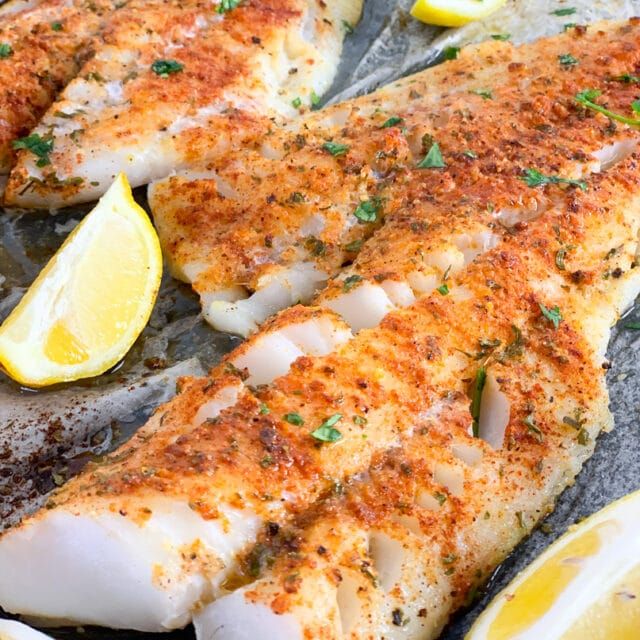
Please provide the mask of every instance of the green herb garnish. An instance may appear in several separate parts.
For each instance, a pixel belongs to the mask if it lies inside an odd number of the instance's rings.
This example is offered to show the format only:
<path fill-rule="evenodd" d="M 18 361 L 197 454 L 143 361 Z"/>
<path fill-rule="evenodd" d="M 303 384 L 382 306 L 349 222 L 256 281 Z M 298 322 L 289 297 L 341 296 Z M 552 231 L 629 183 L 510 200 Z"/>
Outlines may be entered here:
<path fill-rule="evenodd" d="M 449 46 L 451 47 L 446 47 L 443 51 L 443 56 L 445 60 L 450 60 L 457 59 L 460 49 L 461 48 L 457 47 Z"/>
<path fill-rule="evenodd" d="M 13 54 L 13 50 L 12 46 L 8 43 L 0 43 L 0 59 L 4 59 L 7 58 Z"/>
<path fill-rule="evenodd" d="M 576 8 L 570 7 L 566 8 L 563 8 L 555 10 L 551 12 L 551 15 L 560 16 L 565 16 L 572 15 L 576 13 Z"/>
<path fill-rule="evenodd" d="M 562 54 L 558 56 L 558 60 L 561 66 L 566 67 L 570 67 L 579 64 L 579 60 L 570 54 Z"/>
<path fill-rule="evenodd" d="M 174 74 L 180 72 L 184 69 L 184 65 L 176 60 L 170 59 L 161 59 L 153 62 L 151 66 L 152 71 L 162 78 L 167 78 L 170 74 Z"/>
<path fill-rule="evenodd" d="M 316 108 L 320 105 L 321 99 L 316 93 L 313 89 L 310 95 L 310 102 L 312 106 L 312 107 Z"/>
<path fill-rule="evenodd" d="M 270 413 L 270 409 L 269 408 L 265 403 L 261 403 L 259 411 L 260 415 L 266 415 Z"/>
<path fill-rule="evenodd" d="M 629 322 L 624 325 L 624 328 L 632 330 L 639 330 L 640 332 L 640 322 Z"/>
<path fill-rule="evenodd" d="M 332 155 L 332 156 L 337 157 L 344 155 L 349 151 L 349 145 L 329 141 L 322 144 L 322 149 L 326 151 Z"/>
<path fill-rule="evenodd" d="M 558 329 L 561 322 L 563 318 L 560 309 L 557 305 L 550 309 L 546 307 L 543 303 L 538 303 L 541 312 L 545 318 L 551 322 L 556 330 Z"/>
<path fill-rule="evenodd" d="M 608 109 L 594 102 L 603 93 L 599 90 L 593 89 L 587 89 L 576 94 L 575 99 L 578 103 L 587 108 L 603 114 L 613 120 L 632 126 L 640 126 L 640 120 L 619 114 Z"/>
<path fill-rule="evenodd" d="M 311 433 L 311 436 L 316 439 L 323 442 L 335 442 L 343 438 L 342 433 L 333 426 L 342 418 L 341 414 L 337 413 L 326 419 L 316 430 Z"/>
<path fill-rule="evenodd" d="M 284 414 L 283 419 L 287 422 L 296 426 L 301 426 L 304 424 L 304 420 L 299 414 L 295 412 Z"/>
<path fill-rule="evenodd" d="M 446 167 L 440 148 L 437 142 L 434 142 L 425 156 L 425 158 L 416 166 L 421 169 L 440 168 Z"/>
<path fill-rule="evenodd" d="M 41 137 L 39 134 L 35 133 L 13 141 L 11 146 L 15 149 L 24 149 L 29 151 L 39 158 L 35 165 L 42 168 L 50 163 L 49 154 L 52 152 L 54 143 L 52 137 Z"/>
<path fill-rule="evenodd" d="M 297 97 L 293 99 L 291 104 L 294 108 L 298 109 L 301 107 L 302 103 L 302 101 L 300 97 Z"/>
<path fill-rule="evenodd" d="M 503 34 L 492 34 L 491 37 L 493 40 L 502 41 L 506 41 L 510 39 L 511 35 L 510 33 L 505 33 Z"/>
<path fill-rule="evenodd" d="M 477 89 L 475 90 L 471 90 L 470 93 L 477 95 L 481 97 L 485 100 L 491 100 L 493 99 L 493 95 L 491 90 L 487 89 Z"/>
<path fill-rule="evenodd" d="M 371 199 L 361 202 L 354 211 L 355 216 L 361 223 L 370 223 L 375 222 L 382 207 L 381 200 L 375 197 Z"/>
<path fill-rule="evenodd" d="M 217 13 L 222 14 L 230 11 L 238 7 L 241 1 L 242 0 L 220 0 L 217 9 Z"/>
<path fill-rule="evenodd" d="M 472 432 L 474 437 L 479 437 L 479 422 L 482 392 L 486 383 L 486 371 L 485 367 L 480 367 L 477 372 L 473 386 L 472 399 L 470 410 L 472 421 Z"/>
<path fill-rule="evenodd" d="M 626 84 L 640 83 L 640 77 L 626 73 L 615 77 L 612 79 Z"/>
<path fill-rule="evenodd" d="M 537 187 L 552 184 L 566 184 L 578 187 L 583 190 L 587 190 L 587 185 L 586 181 L 565 178 L 555 175 L 548 176 L 535 169 L 529 168 L 524 170 L 524 175 L 520 177 L 529 187 Z"/>
<path fill-rule="evenodd" d="M 565 23 L 563 26 L 563 31 L 566 31 L 572 28 L 574 28 L 578 25 L 575 23 Z"/>
<path fill-rule="evenodd" d="M 344 248 L 347 252 L 358 252 L 361 248 L 363 243 L 363 239 L 357 239 L 345 245 Z"/>
<path fill-rule="evenodd" d="M 532 434 L 534 438 L 541 443 L 544 437 L 542 432 L 536 424 L 535 421 L 534 414 L 530 413 L 523 419 L 523 423 L 528 429 Z"/>
<path fill-rule="evenodd" d="M 442 506 L 447 499 L 446 495 L 440 492 L 436 492 L 432 495 L 437 501 L 440 506 Z"/>
<path fill-rule="evenodd" d="M 386 120 L 385 123 L 379 128 L 389 128 L 397 125 L 402 123 L 403 122 L 403 118 L 398 116 L 393 116 Z"/>
<path fill-rule="evenodd" d="M 443 282 L 443 284 L 439 286 L 436 290 L 442 295 L 444 296 L 448 294 L 449 292 L 449 288 L 447 284 Z"/>
<path fill-rule="evenodd" d="M 342 20 L 342 24 L 344 28 L 346 33 L 349 35 L 353 34 L 354 30 L 354 29 L 353 25 L 346 20 Z"/>
<path fill-rule="evenodd" d="M 57 21 L 56 22 L 52 22 L 51 25 L 50 24 L 52 30 L 58 32 L 62 30 L 63 28 L 63 26 L 61 22 Z"/>
<path fill-rule="evenodd" d="M 359 274 L 355 274 L 349 276 L 344 280 L 342 289 L 345 293 L 350 291 L 354 286 L 363 280 L 362 276 L 358 275 Z"/>
<path fill-rule="evenodd" d="M 567 252 L 567 248 L 563 247 L 556 252 L 555 257 L 555 264 L 559 270 L 565 270 L 565 265 L 564 260 Z"/>

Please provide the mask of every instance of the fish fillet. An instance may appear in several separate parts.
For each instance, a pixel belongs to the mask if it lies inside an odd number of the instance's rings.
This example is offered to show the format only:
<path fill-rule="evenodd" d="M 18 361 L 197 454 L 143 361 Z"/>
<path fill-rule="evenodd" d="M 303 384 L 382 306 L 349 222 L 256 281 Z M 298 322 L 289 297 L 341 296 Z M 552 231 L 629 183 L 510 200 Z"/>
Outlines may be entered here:
<path fill-rule="evenodd" d="M 356 257 L 364 241 L 373 234 L 390 211 L 411 205 L 411 198 L 424 199 L 425 190 L 419 191 L 420 180 L 407 187 L 407 171 L 423 160 L 435 141 L 445 153 L 451 185 L 485 171 L 500 171 L 506 154 L 520 151 L 520 170 L 550 165 L 552 173 L 562 167 L 565 176 L 576 178 L 610 160 L 588 156 L 589 147 L 579 126 L 553 143 L 553 125 L 544 125 L 544 118 L 571 102 L 581 83 L 601 85 L 602 77 L 596 64 L 561 66 L 559 55 L 584 57 L 586 42 L 599 36 L 576 31 L 555 40 L 551 50 L 535 57 L 529 49 L 516 50 L 509 43 L 493 42 L 465 49 L 459 59 L 400 81 L 369 96 L 308 115 L 273 133 L 259 147 L 245 149 L 157 182 L 149 188 L 149 202 L 171 272 L 176 277 L 191 283 L 201 299 L 205 318 L 216 328 L 246 336 L 277 310 L 300 301 L 305 302 Z M 488 223 L 513 225 L 527 213 L 509 215 L 516 205 L 523 208 L 542 206 L 528 193 L 517 203 L 505 197 L 496 213 L 485 212 L 484 221 L 463 213 L 458 218 L 459 235 L 446 239 L 450 228 L 440 224 L 443 254 L 430 265 L 419 262 L 409 278 L 413 287 L 425 292 L 436 287 L 448 266 L 455 272 L 494 239 Z M 390 307 L 388 297 L 411 302 L 411 292 L 389 275 L 384 296 L 376 296 L 377 312 L 368 320 L 374 324 Z M 390 273 L 400 268 L 396 260 L 414 263 L 418 246 L 409 233 L 406 253 L 385 260 Z M 636 63 L 628 58 L 625 62 L 611 61 L 611 74 L 619 75 Z M 616 146 L 621 132 L 612 131 L 608 138 L 613 151 L 624 154 L 624 144 Z M 627 35 L 617 47 L 633 46 L 633 35 Z M 500 134 L 502 147 L 496 147 L 490 136 Z M 544 86 L 550 68 L 555 86 Z M 554 94 L 562 98 L 562 107 L 553 105 Z M 499 129 L 510 120 L 510 135 Z M 474 132 L 482 126 L 487 134 L 482 138 Z M 354 299 L 364 293 L 354 289 Z M 559 159 L 551 164 L 549 154 Z"/>
<path fill-rule="evenodd" d="M 43 0 L 39 2 L 26 2 L 16 0 L 0 6 L 0 47 L 4 47 L 0 55 L 0 174 L 7 174 L 16 156 L 11 143 L 21 137 L 27 135 L 54 100 L 59 91 L 77 74 L 81 66 L 90 55 L 95 44 L 95 39 L 108 15 L 121 3 L 99 0 L 88 4 L 79 0 L 72 2 L 61 0 Z"/>
<path fill-rule="evenodd" d="M 26 207 L 51 208 L 95 199 L 103 193 L 118 172 L 124 171 L 135 187 L 164 176 L 198 158 L 221 155 L 270 129 L 272 118 L 291 117 L 317 99 L 329 86 L 337 70 L 346 23 L 358 22 L 362 0 L 253 0 L 230 4 L 199 0 L 177 2 L 133 0 L 111 17 L 102 34 L 103 44 L 47 112 L 33 133 L 47 139 L 51 149 L 44 159 L 27 150 L 20 154 L 5 191 L 6 203 Z"/>
<path fill-rule="evenodd" d="M 418 114 L 415 133 L 429 150 L 439 141 L 445 168 L 402 167 L 377 195 L 385 200 L 384 224 L 368 239 L 350 267 L 336 276 L 310 306 L 285 309 L 232 353 L 207 378 L 187 380 L 181 393 L 120 449 L 55 492 L 48 507 L 0 537 L 0 604 L 5 610 L 47 620 L 157 631 L 182 626 L 194 618 L 199 639 L 247 639 L 259 624 L 264 638 L 322 638 L 435 637 L 449 615 L 546 511 L 592 451 L 598 431 L 612 427 L 602 369 L 609 328 L 640 290 L 637 262 L 640 200 L 636 131 L 575 104 L 574 94 L 587 88 L 603 90 L 609 108 L 621 113 L 634 98 L 634 86 L 611 78 L 633 71 L 637 63 L 640 23 L 602 24 L 517 49 L 497 42 L 482 50 L 510 74 L 510 82 L 492 86 L 492 98 L 450 88 L 479 50 L 441 67 L 440 109 Z M 389 116 L 372 110 L 359 132 L 365 138 Z M 537 185 L 525 171 L 534 168 L 542 174 L 571 181 Z M 580 61 L 569 71 L 558 60 L 559 52 L 570 53 Z M 385 91 L 408 90 L 424 77 L 418 76 Z M 387 102 L 407 122 L 413 111 Z"/>

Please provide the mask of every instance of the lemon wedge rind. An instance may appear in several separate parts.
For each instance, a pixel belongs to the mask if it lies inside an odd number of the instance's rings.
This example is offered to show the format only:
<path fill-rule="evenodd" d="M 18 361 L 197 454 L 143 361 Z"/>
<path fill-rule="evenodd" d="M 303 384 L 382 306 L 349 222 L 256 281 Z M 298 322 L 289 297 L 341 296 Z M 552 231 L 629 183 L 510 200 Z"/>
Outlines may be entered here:
<path fill-rule="evenodd" d="M 105 372 L 123 358 L 147 323 L 158 293 L 162 272 L 162 257 L 158 237 L 146 213 L 135 201 L 125 175 L 120 174 L 92 211 L 79 223 L 41 272 L 0 328 L 0 365 L 14 379 L 25 386 L 38 387 L 95 376 Z"/>
<path fill-rule="evenodd" d="M 585 638 L 615 638 L 621 640 L 638 637 L 633 635 L 640 625 L 640 560 L 640 490 L 615 502 L 571 528 L 524 570 L 501 592 L 496 596 L 472 627 L 465 640 L 540 640 L 577 640 Z"/>

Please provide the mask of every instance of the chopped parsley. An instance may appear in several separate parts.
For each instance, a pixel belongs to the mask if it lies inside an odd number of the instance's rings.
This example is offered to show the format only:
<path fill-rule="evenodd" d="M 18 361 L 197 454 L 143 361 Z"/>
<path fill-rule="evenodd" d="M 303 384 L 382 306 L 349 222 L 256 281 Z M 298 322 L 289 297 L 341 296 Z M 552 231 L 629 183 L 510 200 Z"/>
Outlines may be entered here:
<path fill-rule="evenodd" d="M 354 33 L 354 28 L 352 24 L 346 20 L 342 20 L 342 24 L 345 30 L 346 34 L 350 35 Z"/>
<path fill-rule="evenodd" d="M 326 243 L 320 239 L 313 236 L 309 236 L 305 241 L 305 246 L 312 255 L 317 256 L 324 256 L 326 253 Z"/>
<path fill-rule="evenodd" d="M 344 248 L 347 252 L 358 252 L 361 248 L 363 243 L 363 239 L 356 239 L 345 245 Z"/>
<path fill-rule="evenodd" d="M 535 439 L 541 442 L 544 438 L 543 434 L 539 427 L 536 425 L 534 415 L 532 412 L 523 419 L 523 423 L 528 429 Z"/>
<path fill-rule="evenodd" d="M 475 90 L 471 90 L 470 93 L 477 95 L 481 97 L 485 100 L 491 100 L 493 99 L 493 95 L 491 90 L 487 89 L 477 89 Z"/>
<path fill-rule="evenodd" d="M 435 289 L 442 295 L 445 296 L 449 293 L 449 289 L 448 284 L 444 283 Z"/>
<path fill-rule="evenodd" d="M 325 420 L 316 430 L 311 433 L 311 436 L 320 441 L 333 443 L 343 438 L 342 433 L 333 426 L 342 419 L 342 414 L 336 413 Z"/>
<path fill-rule="evenodd" d="M 451 46 L 447 47 L 443 50 L 443 56 L 445 60 L 453 60 L 457 58 L 461 48 Z"/>
<path fill-rule="evenodd" d="M 51 25 L 50 24 L 52 30 L 57 32 L 62 31 L 63 27 L 62 23 L 58 21 L 54 21 L 56 22 L 52 22 Z"/>
<path fill-rule="evenodd" d="M 572 15 L 576 13 L 576 8 L 572 7 L 568 7 L 566 8 L 562 8 L 555 10 L 551 12 L 551 15 L 560 16 L 560 17 L 565 16 Z"/>
<path fill-rule="evenodd" d="M 0 43 L 0 59 L 4 59 L 9 57 L 13 54 L 13 50 L 12 46 L 8 43 Z"/>
<path fill-rule="evenodd" d="M 477 371 L 472 390 L 472 398 L 470 410 L 472 421 L 472 432 L 474 437 L 479 437 L 479 422 L 482 394 L 486 381 L 486 371 L 485 367 L 480 367 Z"/>
<path fill-rule="evenodd" d="M 310 96 L 310 102 L 313 108 L 315 108 L 319 106 L 321 101 L 320 95 L 319 97 L 314 90 L 312 90 Z"/>
<path fill-rule="evenodd" d="M 392 116 L 382 124 L 380 128 L 388 128 L 393 127 L 402 123 L 403 122 L 403 118 L 398 116 Z"/>
<path fill-rule="evenodd" d="M 284 414 L 283 419 L 287 422 L 296 426 L 300 426 L 304 425 L 304 420 L 299 414 L 295 412 Z"/>
<path fill-rule="evenodd" d="M 638 100 L 634 100 L 631 104 L 631 108 L 634 112 L 635 113 L 640 113 L 640 99 L 636 99 Z"/>
<path fill-rule="evenodd" d="M 337 157 L 344 155 L 349 151 L 349 145 L 338 143 L 332 141 L 328 141 L 322 145 L 322 149 L 326 151 L 332 155 L 332 156 Z"/>
<path fill-rule="evenodd" d="M 577 23 L 565 23 L 563 26 L 563 31 L 566 31 L 577 26 Z"/>
<path fill-rule="evenodd" d="M 437 501 L 440 507 L 441 506 L 442 506 L 447 499 L 446 495 L 440 492 L 436 492 L 432 495 Z"/>
<path fill-rule="evenodd" d="M 491 37 L 493 40 L 502 41 L 506 41 L 510 39 L 512 34 L 508 33 L 503 33 L 505 34 L 492 34 Z"/>
<path fill-rule="evenodd" d="M 241 1 L 242 0 L 221 0 L 217 8 L 217 13 L 222 14 L 230 11 L 238 7 Z"/>
<path fill-rule="evenodd" d="M 266 415 L 270 413 L 270 409 L 269 408 L 265 403 L 261 403 L 259 411 L 260 415 Z"/>
<path fill-rule="evenodd" d="M 472 150 L 465 150 L 463 153 L 464 156 L 471 159 L 477 159 L 478 157 L 477 153 Z"/>
<path fill-rule="evenodd" d="M 619 82 L 626 83 L 624 84 L 640 83 L 640 77 L 626 73 L 619 76 L 614 77 L 613 79 Z"/>
<path fill-rule="evenodd" d="M 382 206 L 381 200 L 375 197 L 371 199 L 361 202 L 354 211 L 354 215 L 361 223 L 372 223 L 377 220 L 378 214 L 381 210 Z"/>
<path fill-rule="evenodd" d="M 558 60 L 561 66 L 566 67 L 570 67 L 579 64 L 579 60 L 570 54 L 562 54 L 558 56 Z"/>
<path fill-rule="evenodd" d="M 587 89 L 576 94 L 575 99 L 578 103 L 587 108 L 603 114 L 613 120 L 632 126 L 640 126 L 640 120 L 616 113 L 596 103 L 595 100 L 603 93 L 599 90 L 593 89 Z"/>
<path fill-rule="evenodd" d="M 52 137 L 41 137 L 39 134 L 35 133 L 22 138 L 20 138 L 12 142 L 13 149 L 24 149 L 29 151 L 39 158 L 35 164 L 39 167 L 43 167 L 50 164 L 50 160 L 49 155 L 52 151 L 54 142 Z"/>
<path fill-rule="evenodd" d="M 162 78 L 167 78 L 170 74 L 174 74 L 180 72 L 184 69 L 184 65 L 176 60 L 170 59 L 161 59 L 153 62 L 151 66 L 152 71 Z"/>
<path fill-rule="evenodd" d="M 556 267 L 560 270 L 564 271 L 566 267 L 564 262 L 566 255 L 567 251 L 567 247 L 563 247 L 557 251 L 555 255 L 555 261 Z"/>
<path fill-rule="evenodd" d="M 629 322 L 624 325 L 624 328 L 632 330 L 640 330 L 640 322 Z"/>
<path fill-rule="evenodd" d="M 354 274 L 349 276 L 344 280 L 342 290 L 346 293 L 350 291 L 354 286 L 363 280 L 362 275 Z"/>
<path fill-rule="evenodd" d="M 524 175 L 520 177 L 529 187 L 537 187 L 552 184 L 566 184 L 578 187 L 583 190 L 587 190 L 587 185 L 585 181 L 565 178 L 555 175 L 548 176 L 535 169 L 529 168 L 524 170 Z"/>
<path fill-rule="evenodd" d="M 563 319 L 560 309 L 557 305 L 550 309 L 546 307 L 543 303 L 538 303 L 541 312 L 543 316 L 553 324 L 554 329 L 558 329 L 560 324 Z"/>
<path fill-rule="evenodd" d="M 293 99 L 291 103 L 294 108 L 298 109 L 301 107 L 302 103 L 302 101 L 300 97 L 297 97 Z"/>
<path fill-rule="evenodd" d="M 422 161 L 418 163 L 417 168 L 423 169 L 438 168 L 442 168 L 446 167 L 438 142 L 433 142 L 429 150 Z"/>

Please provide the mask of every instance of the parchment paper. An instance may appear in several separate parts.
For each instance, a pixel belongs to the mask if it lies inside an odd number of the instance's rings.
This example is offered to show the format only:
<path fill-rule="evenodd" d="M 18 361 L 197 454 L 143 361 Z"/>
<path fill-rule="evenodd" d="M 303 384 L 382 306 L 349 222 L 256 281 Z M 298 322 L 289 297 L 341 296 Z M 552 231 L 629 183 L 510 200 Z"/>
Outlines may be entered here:
<path fill-rule="evenodd" d="M 20 388 L 0 374 L 0 526 L 7 525 L 38 504 L 44 494 L 80 468 L 85 461 L 116 446 L 131 435 L 157 405 L 173 395 L 177 376 L 202 373 L 240 341 L 236 338 L 212 330 L 200 319 L 198 302 L 188 288 L 166 277 L 150 324 L 123 363 L 100 379 L 35 393 Z M 605 18 L 622 18 L 640 14 L 640 0 L 599 2 L 546 0 L 528 2 L 512 0 L 490 19 L 455 30 L 444 30 L 420 24 L 407 14 L 413 0 L 365 0 L 364 18 L 346 43 L 340 72 L 325 101 L 334 102 L 367 92 L 382 84 L 437 62 L 443 48 L 482 40 L 495 33 L 509 33 L 515 43 L 562 31 L 565 22 L 584 24 Z M 640 332 L 627 329 L 623 319 L 615 329 L 608 353 L 613 365 L 608 374 L 612 408 L 617 422 L 614 432 L 600 436 L 598 447 L 573 487 L 563 494 L 543 530 L 537 529 L 501 566 L 481 598 L 469 611 L 458 614 L 442 636 L 443 640 L 459 640 L 491 597 L 572 523 L 615 499 L 640 487 L 640 431 L 637 418 L 640 412 Z M 78 208 L 55 215 L 0 213 L 0 320 L 5 317 L 41 268 L 86 211 Z M 100 638 L 127 639 L 151 637 L 136 633 L 72 629 L 51 631 L 54 638 Z M 567 17 L 552 16 L 551 11 L 563 7 L 576 7 L 576 13 Z M 191 629 L 162 636 L 166 638 L 193 638 Z M 640 306 L 636 305 L 630 317 L 640 319 Z M 143 190 L 136 194 L 144 205 Z"/>

